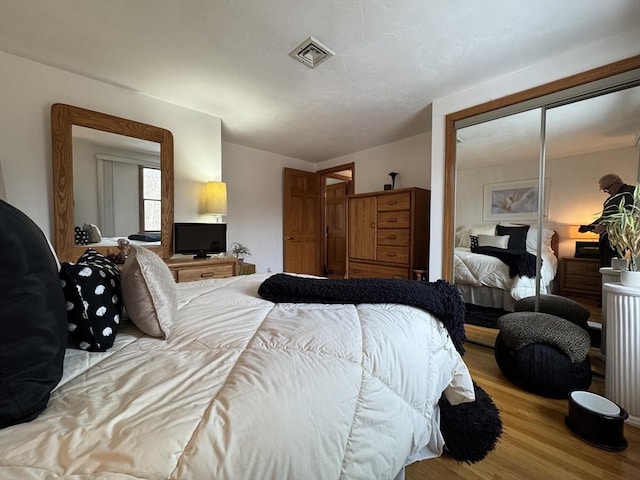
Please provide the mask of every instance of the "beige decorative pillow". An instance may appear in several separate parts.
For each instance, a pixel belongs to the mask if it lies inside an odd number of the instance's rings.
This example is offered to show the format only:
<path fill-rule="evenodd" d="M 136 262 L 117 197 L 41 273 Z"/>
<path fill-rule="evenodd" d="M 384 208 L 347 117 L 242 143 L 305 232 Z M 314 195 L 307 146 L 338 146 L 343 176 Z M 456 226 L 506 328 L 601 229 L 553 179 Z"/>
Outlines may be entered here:
<path fill-rule="evenodd" d="M 507 248 L 510 236 L 508 235 L 498 236 L 478 234 L 477 236 L 478 240 L 478 246 L 483 247 L 493 247 L 505 249 Z"/>
<path fill-rule="evenodd" d="M 89 243 L 98 243 L 102 241 L 102 237 L 101 232 L 98 226 L 94 224 L 86 224 L 86 222 L 83 226 L 83 230 L 89 235 Z"/>
<path fill-rule="evenodd" d="M 149 335 L 166 339 L 170 336 L 177 316 L 177 295 L 175 281 L 166 263 L 155 253 L 144 247 L 132 245 L 121 274 L 121 283 L 123 302 L 125 308 L 131 320 L 140 330 Z"/>

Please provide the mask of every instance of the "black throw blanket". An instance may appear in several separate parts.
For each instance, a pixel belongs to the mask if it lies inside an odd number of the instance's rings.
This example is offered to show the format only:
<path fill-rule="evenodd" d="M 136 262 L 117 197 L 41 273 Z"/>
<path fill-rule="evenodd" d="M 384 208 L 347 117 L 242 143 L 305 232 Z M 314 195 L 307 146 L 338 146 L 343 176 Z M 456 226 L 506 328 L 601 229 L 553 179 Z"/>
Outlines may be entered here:
<path fill-rule="evenodd" d="M 447 329 L 455 347 L 460 354 L 465 354 L 463 345 L 466 340 L 464 328 L 465 307 L 458 290 L 455 286 L 443 280 L 432 282 L 392 279 L 331 279 L 302 277 L 284 274 L 276 274 L 265 280 L 259 288 L 258 294 L 267 300 L 277 303 L 314 303 L 337 304 L 386 303 L 402 304 L 420 308 L 436 316 Z"/>
<path fill-rule="evenodd" d="M 536 276 L 536 256 L 530 253 L 525 251 L 485 246 L 486 247 L 472 247 L 471 250 L 474 253 L 489 255 L 497 258 L 509 266 L 509 274 L 510 278 L 517 276 L 523 276 L 532 278 Z"/>

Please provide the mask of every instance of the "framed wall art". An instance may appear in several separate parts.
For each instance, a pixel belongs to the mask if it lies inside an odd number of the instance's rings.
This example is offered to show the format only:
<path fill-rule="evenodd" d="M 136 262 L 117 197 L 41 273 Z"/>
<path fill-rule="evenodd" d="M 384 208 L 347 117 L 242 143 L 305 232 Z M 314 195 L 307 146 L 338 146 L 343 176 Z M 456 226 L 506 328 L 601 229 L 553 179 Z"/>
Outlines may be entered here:
<path fill-rule="evenodd" d="M 529 221 L 536 220 L 538 209 L 538 179 L 517 181 L 484 185 L 483 221 Z M 543 214 L 546 219 L 548 216 L 549 205 L 548 198 L 550 180 L 545 178 L 545 197 Z"/>

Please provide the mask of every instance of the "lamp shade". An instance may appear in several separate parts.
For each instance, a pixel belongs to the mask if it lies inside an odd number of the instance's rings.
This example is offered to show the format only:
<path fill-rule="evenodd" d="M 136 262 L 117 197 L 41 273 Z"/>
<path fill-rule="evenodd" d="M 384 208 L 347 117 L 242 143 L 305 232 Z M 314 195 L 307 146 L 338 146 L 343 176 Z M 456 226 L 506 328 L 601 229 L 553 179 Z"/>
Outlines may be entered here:
<path fill-rule="evenodd" d="M 218 181 L 211 181 L 206 183 L 204 197 L 204 213 L 207 213 L 217 215 L 227 215 L 227 194 L 226 183 Z"/>
<path fill-rule="evenodd" d="M 576 239 L 595 240 L 599 238 L 599 234 L 592 232 L 586 232 L 582 233 L 578 231 L 580 226 L 578 225 L 571 225 L 570 230 L 569 239 Z"/>

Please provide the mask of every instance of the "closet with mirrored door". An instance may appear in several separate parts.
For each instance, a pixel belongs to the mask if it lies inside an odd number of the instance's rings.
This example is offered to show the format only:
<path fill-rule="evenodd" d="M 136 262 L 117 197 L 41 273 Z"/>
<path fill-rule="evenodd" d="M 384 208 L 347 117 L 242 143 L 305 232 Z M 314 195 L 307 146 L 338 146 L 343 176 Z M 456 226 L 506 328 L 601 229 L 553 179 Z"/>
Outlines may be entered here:
<path fill-rule="evenodd" d="M 599 258 L 576 258 L 576 242 L 598 239 L 575 239 L 576 226 L 592 222 L 598 215 L 607 196 L 598 190 L 598 180 L 603 174 L 616 173 L 631 186 L 638 181 L 640 124 L 640 56 L 447 115 L 445 175 L 444 249 L 443 276 L 458 285 L 467 304 L 510 311 L 519 298 L 551 293 L 569 296 L 588 305 L 599 321 L 600 289 Z M 506 279 L 486 265 L 478 265 L 471 251 L 483 251 L 477 247 L 519 248 L 531 254 L 525 259 L 511 260 Z M 471 328 L 471 338 L 477 332 L 486 336 L 481 328 Z M 564 292 L 560 288 L 560 275 L 564 275 Z M 489 343 L 495 334 L 488 333 Z"/>

